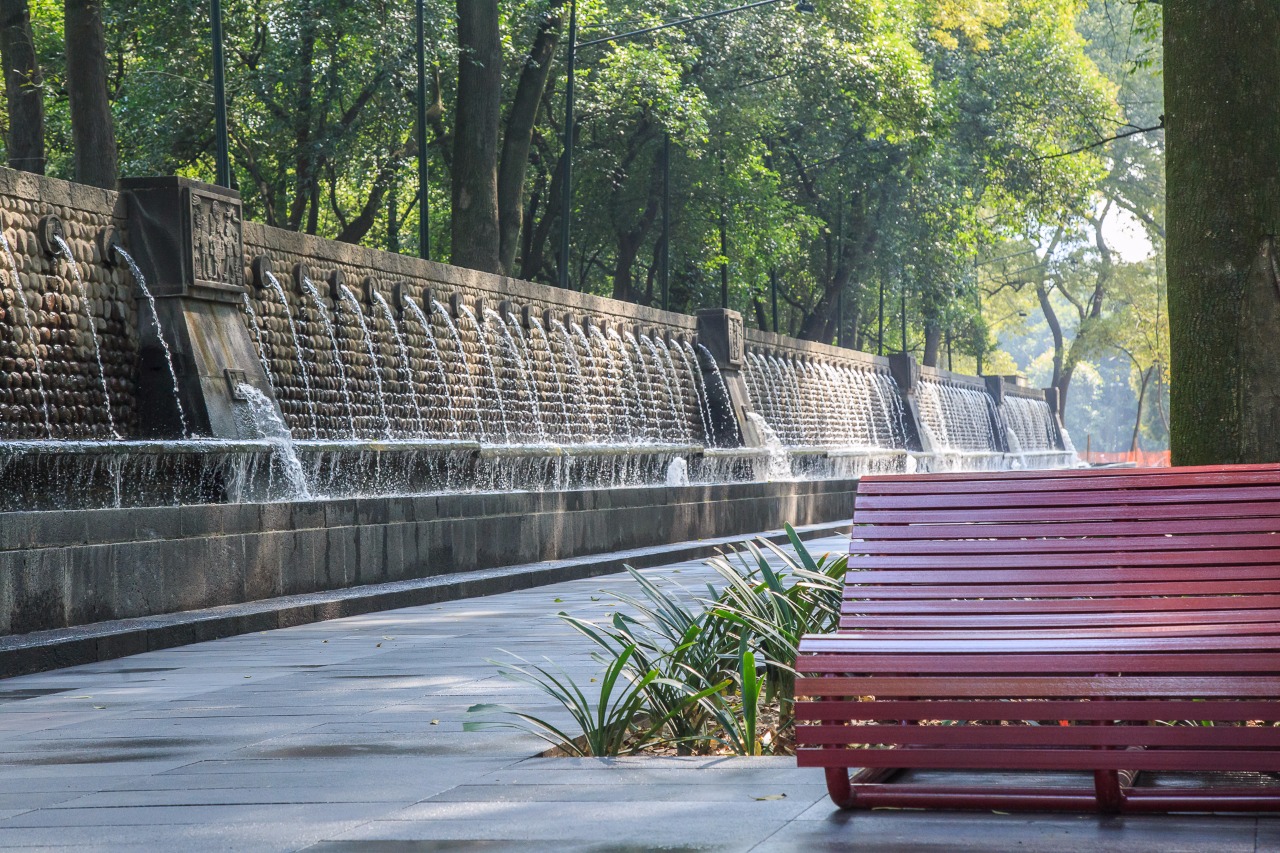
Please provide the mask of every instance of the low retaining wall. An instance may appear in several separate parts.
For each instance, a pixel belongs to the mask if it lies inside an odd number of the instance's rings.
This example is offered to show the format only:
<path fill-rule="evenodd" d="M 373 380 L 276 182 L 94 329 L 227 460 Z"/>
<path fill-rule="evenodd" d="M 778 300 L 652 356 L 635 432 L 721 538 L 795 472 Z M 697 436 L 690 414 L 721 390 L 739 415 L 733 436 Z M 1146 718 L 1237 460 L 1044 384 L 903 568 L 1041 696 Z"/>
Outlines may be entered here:
<path fill-rule="evenodd" d="M 284 503 L 212 505 L 3 514 L 0 518 L 0 636 L 254 601 L 269 598 L 664 544 L 851 518 L 856 480 L 624 488 L 546 492 L 481 493 L 347 499 Z"/>

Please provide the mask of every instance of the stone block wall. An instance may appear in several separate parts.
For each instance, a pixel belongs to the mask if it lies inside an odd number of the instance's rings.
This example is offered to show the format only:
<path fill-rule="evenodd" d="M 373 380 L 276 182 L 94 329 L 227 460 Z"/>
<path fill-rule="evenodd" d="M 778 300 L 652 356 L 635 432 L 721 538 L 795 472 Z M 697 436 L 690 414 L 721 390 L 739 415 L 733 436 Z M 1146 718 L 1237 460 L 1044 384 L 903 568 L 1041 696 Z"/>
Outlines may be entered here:
<path fill-rule="evenodd" d="M 0 413 L 0 439 L 107 438 L 134 435 L 137 423 L 136 389 L 139 366 L 139 321 L 134 282 L 127 269 L 106 264 L 96 238 L 103 227 L 126 228 L 125 203 L 118 193 L 0 168 L 0 224 L 12 254 L 0 250 Z M 38 237 L 43 216 L 58 216 L 76 263 L 74 271 L 66 259 L 48 254 Z"/>
<path fill-rule="evenodd" d="M 4 514 L 0 526 L 0 636 L 252 601 L 261 599 L 740 534 L 851 518 L 855 481 L 822 481 L 612 489 L 356 498 L 285 503 L 205 505 Z"/>

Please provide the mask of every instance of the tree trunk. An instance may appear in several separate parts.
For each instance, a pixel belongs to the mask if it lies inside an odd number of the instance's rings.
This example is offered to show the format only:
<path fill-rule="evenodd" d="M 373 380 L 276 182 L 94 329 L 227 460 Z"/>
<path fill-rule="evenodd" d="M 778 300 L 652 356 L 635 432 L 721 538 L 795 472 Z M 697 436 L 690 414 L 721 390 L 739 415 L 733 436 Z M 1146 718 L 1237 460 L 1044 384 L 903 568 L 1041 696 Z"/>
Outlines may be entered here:
<path fill-rule="evenodd" d="M 457 28 L 460 49 L 453 165 L 452 204 L 452 264 L 494 273 L 501 271 L 497 179 L 497 157 L 502 87 L 498 0 L 457 0 L 458 23 Z"/>
<path fill-rule="evenodd" d="M 45 166 L 43 80 L 35 49 L 27 0 L 0 0 L 0 59 L 4 66 L 4 78 L 9 118 L 9 131 L 7 141 L 9 167 L 43 175 Z"/>
<path fill-rule="evenodd" d="M 311 149 L 311 137 L 314 85 L 315 22 L 311 19 L 309 3 L 305 3 L 301 11 L 303 23 L 298 50 L 299 83 L 296 94 L 297 108 L 294 124 L 295 187 L 293 200 L 290 207 L 288 226 L 291 230 L 300 230 L 307 203 L 311 195 L 311 186 L 317 179 L 317 171 Z"/>
<path fill-rule="evenodd" d="M 559 34 L 560 19 L 558 15 L 548 14 L 542 20 L 532 48 L 525 62 L 507 118 L 497 183 L 499 234 L 499 260 L 503 274 L 514 274 L 516 251 L 520 241 L 524 207 L 524 190 L 535 123 L 548 79 Z"/>
<path fill-rule="evenodd" d="M 921 362 L 924 366 L 937 367 L 939 358 L 942 330 L 936 322 L 928 321 L 925 325 L 925 332 L 924 349 Z"/>
<path fill-rule="evenodd" d="M 76 181 L 94 186 L 113 189 L 117 181 L 117 153 L 111 106 L 108 98 L 105 36 L 101 13 L 101 0 L 66 0 L 64 8 L 65 18 L 65 48 L 67 64 L 66 88 L 68 92 L 74 151 L 74 173 Z"/>
<path fill-rule="evenodd" d="M 1274 237 L 1280 230 L 1280 133 L 1280 5 L 1272 0 L 1165 0 L 1163 5 L 1167 144 L 1167 250 L 1172 389 L 1170 411 L 1172 459 L 1175 465 L 1280 461 L 1280 295 Z"/>
<path fill-rule="evenodd" d="M 1154 367 L 1150 367 L 1142 373 L 1142 379 L 1137 401 L 1137 409 L 1134 426 L 1131 439 L 1130 452 L 1136 452 L 1139 447 L 1139 440 L 1145 397 Z"/>

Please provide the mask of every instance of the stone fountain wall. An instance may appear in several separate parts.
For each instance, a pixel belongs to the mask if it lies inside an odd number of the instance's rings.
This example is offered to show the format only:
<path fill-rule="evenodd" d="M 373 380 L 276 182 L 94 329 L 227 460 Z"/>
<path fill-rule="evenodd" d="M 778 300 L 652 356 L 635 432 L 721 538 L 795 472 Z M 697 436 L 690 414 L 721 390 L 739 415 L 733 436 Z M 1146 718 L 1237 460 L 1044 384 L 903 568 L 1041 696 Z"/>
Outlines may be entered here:
<path fill-rule="evenodd" d="M 282 414 L 295 437 L 332 439 L 406 437 L 485 440 L 494 443 L 571 443 L 616 441 L 623 432 L 622 418 L 650 419 L 630 436 L 658 443 L 704 443 L 701 393 L 688 365 L 687 345 L 696 337 L 693 317 L 335 242 L 252 223 L 244 223 L 246 262 L 252 282 L 246 328 L 261 348 Z M 590 412 L 588 435 L 567 420 L 565 413 Z M 373 356 L 354 312 L 357 304 L 371 339 Z M 565 374 L 568 363 L 576 361 L 584 382 Z M 408 357 L 407 366 L 395 336 L 398 329 Z M 314 294 L 305 290 L 303 275 L 313 284 Z M 466 358 L 460 358 L 455 340 L 461 342 Z M 668 360 L 665 375 L 656 359 Z M 637 352 L 631 340 L 647 342 Z"/>
<path fill-rule="evenodd" d="M 136 391 L 140 360 L 139 315 L 129 272 L 104 263 L 96 237 L 103 227 L 126 228 L 125 203 L 117 193 L 0 168 L 0 226 L 12 251 L 13 265 L 4 251 L 0 255 L 0 439 L 69 439 L 112 438 L 112 424 L 117 435 L 130 436 L 136 433 L 138 418 Z M 42 217 L 54 215 L 62 222 L 84 286 L 83 296 L 67 260 L 52 255 L 40 239 Z M 98 364 L 89 316 L 95 328 L 106 388 Z M 110 398 L 110 421 L 104 395 Z"/>

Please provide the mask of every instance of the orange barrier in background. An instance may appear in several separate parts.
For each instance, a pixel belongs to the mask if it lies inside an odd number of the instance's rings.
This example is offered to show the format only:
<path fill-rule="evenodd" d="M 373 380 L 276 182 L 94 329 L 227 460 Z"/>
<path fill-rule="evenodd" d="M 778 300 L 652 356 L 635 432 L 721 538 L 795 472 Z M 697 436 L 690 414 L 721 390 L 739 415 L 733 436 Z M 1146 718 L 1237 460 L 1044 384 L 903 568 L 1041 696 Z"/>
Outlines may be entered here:
<path fill-rule="evenodd" d="M 1089 464 L 1100 464 L 1133 463 L 1139 467 L 1170 467 L 1170 450 L 1144 450 L 1111 452 L 1093 451 L 1082 452 L 1078 455 Z"/>

